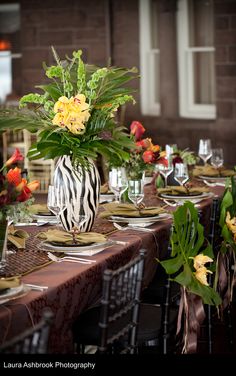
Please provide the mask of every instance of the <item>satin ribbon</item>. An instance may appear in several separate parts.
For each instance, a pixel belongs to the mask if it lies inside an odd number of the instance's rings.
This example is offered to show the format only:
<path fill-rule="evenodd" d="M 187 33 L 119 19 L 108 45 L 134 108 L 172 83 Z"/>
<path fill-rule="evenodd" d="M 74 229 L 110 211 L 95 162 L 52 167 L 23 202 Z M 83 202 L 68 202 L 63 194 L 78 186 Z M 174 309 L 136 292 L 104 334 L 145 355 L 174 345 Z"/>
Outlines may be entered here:
<path fill-rule="evenodd" d="M 217 290 L 222 300 L 222 303 L 220 307 L 220 316 L 222 317 L 223 312 L 226 307 L 232 302 L 233 290 L 235 283 L 235 272 L 236 258 L 234 250 L 230 246 L 226 253 L 218 252 L 216 264 L 216 268 L 218 276 L 217 283 Z M 233 272 L 232 269 L 233 264 L 234 266 Z"/>
<path fill-rule="evenodd" d="M 197 349 L 197 341 L 200 331 L 200 327 L 203 322 L 205 318 L 205 313 L 203 303 L 201 297 L 192 293 L 188 292 L 185 287 L 181 287 L 181 297 L 178 315 L 177 329 L 176 335 L 180 334 L 182 326 L 182 316 L 183 318 L 183 344 L 182 353 L 187 354 L 196 353 Z"/>

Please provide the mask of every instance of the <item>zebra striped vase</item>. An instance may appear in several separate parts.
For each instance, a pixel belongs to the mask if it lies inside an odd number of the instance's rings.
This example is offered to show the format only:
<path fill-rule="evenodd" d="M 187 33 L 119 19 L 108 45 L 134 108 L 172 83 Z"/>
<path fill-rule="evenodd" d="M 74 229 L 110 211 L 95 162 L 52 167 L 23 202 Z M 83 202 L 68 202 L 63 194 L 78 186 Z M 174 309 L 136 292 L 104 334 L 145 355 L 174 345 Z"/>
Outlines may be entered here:
<path fill-rule="evenodd" d="M 80 230 L 82 232 L 86 232 L 91 230 L 98 210 L 100 189 L 100 177 L 97 169 L 93 161 L 88 158 L 90 165 L 86 170 L 79 166 L 75 169 L 72 165 L 70 156 L 63 156 L 58 159 L 54 174 L 54 186 L 63 187 L 64 195 L 65 193 L 66 208 L 60 216 L 60 219 L 63 227 L 66 231 L 70 231 L 75 225 L 78 222 L 74 219 L 85 214 L 86 220 L 81 223 Z"/>

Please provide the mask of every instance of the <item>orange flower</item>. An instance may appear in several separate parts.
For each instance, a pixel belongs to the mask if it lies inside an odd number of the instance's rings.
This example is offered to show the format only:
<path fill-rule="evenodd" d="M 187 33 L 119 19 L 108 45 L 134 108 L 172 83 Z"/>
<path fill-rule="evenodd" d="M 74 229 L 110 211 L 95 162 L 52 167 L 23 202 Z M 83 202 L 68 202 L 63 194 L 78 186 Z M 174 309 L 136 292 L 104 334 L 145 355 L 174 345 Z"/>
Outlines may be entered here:
<path fill-rule="evenodd" d="M 32 192 L 39 188 L 40 184 L 41 183 L 37 180 L 35 180 L 27 184 L 27 186 L 30 190 Z"/>
<path fill-rule="evenodd" d="M 13 168 L 15 169 L 10 169 L 6 175 L 6 178 L 9 183 L 15 185 L 13 186 L 18 186 L 20 183 L 22 179 L 21 174 L 21 169 L 20 169 L 17 167 Z"/>
<path fill-rule="evenodd" d="M 12 156 L 8 159 L 4 165 L 4 167 L 7 167 L 18 161 L 22 161 L 24 157 L 23 156 L 19 150 L 20 149 L 16 148 Z"/>
<path fill-rule="evenodd" d="M 144 152 L 142 157 L 145 163 L 152 163 L 154 161 L 154 157 L 155 157 L 153 152 L 149 150 L 148 150 Z"/>
<path fill-rule="evenodd" d="M 16 186 L 16 191 L 18 192 L 22 192 L 22 191 L 27 184 L 27 180 L 23 178 L 20 183 Z"/>

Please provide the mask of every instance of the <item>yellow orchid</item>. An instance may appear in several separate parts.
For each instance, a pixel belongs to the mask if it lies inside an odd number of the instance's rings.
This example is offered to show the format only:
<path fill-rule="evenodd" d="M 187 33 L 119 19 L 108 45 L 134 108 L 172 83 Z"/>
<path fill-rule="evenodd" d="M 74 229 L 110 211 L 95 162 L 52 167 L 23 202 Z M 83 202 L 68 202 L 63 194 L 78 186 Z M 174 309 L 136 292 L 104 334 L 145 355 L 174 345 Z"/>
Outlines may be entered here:
<path fill-rule="evenodd" d="M 80 134 L 84 133 L 85 127 L 84 123 L 87 122 L 90 116 L 89 109 L 89 105 L 86 101 L 86 96 L 82 94 L 78 94 L 74 97 L 68 98 L 64 96 L 60 97 L 58 101 L 54 104 L 54 111 L 56 114 L 53 119 L 53 124 L 62 127 L 66 127 L 71 133 L 76 134 Z"/>
<path fill-rule="evenodd" d="M 62 98 L 61 96 L 55 104 L 54 107 L 54 112 L 56 113 L 65 111 L 65 109 L 67 106 L 69 102 L 69 100 L 66 96 L 62 96 Z"/>
<path fill-rule="evenodd" d="M 194 260 L 194 266 L 195 270 L 199 270 L 197 269 L 202 268 L 205 264 L 209 262 L 213 262 L 213 259 L 208 256 L 201 254 L 199 254 L 193 258 Z"/>
<path fill-rule="evenodd" d="M 236 234 L 236 217 L 231 218 L 230 214 L 228 211 L 226 217 L 225 221 L 228 228 L 233 234 Z M 235 236 L 234 237 L 235 239 Z"/>
<path fill-rule="evenodd" d="M 207 281 L 207 273 L 208 273 L 212 274 L 213 273 L 206 268 L 207 267 L 201 266 L 203 267 L 199 267 L 194 274 L 195 274 L 196 279 L 201 283 L 206 286 L 210 286 L 209 285 Z"/>

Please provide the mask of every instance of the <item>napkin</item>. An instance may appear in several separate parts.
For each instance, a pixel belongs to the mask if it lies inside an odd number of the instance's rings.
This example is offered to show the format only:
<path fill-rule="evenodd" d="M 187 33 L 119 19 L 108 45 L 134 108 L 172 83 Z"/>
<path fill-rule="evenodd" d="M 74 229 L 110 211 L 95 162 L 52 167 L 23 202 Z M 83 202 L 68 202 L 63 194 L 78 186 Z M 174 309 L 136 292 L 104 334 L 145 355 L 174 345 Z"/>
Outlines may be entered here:
<path fill-rule="evenodd" d="M 219 169 L 214 168 L 214 167 L 207 164 L 203 166 L 196 166 L 193 170 L 193 176 L 198 176 L 200 175 L 212 177 L 219 177 L 224 176 L 222 177 L 227 177 L 231 176 L 236 175 L 236 171 L 232 170 L 226 169 L 223 167 L 222 167 Z"/>
<path fill-rule="evenodd" d="M 49 230 L 45 232 L 41 232 L 37 234 L 37 237 L 45 241 L 52 242 L 63 243 L 68 244 L 72 244 L 72 239 L 73 241 L 72 235 L 71 233 L 60 230 L 54 229 L 49 229 Z M 76 234 L 76 240 L 77 240 L 79 244 L 100 243 L 104 243 L 107 239 L 105 235 L 93 232 L 84 232 L 82 233 Z"/>
<path fill-rule="evenodd" d="M 19 283 L 21 283 L 19 278 L 17 277 L 12 277 L 10 278 L 1 278 L 0 281 L 0 291 L 10 288 L 17 287 L 21 284 Z"/>
<path fill-rule="evenodd" d="M 136 208 L 134 204 L 123 204 L 113 203 L 109 203 L 104 205 L 103 204 L 104 211 L 99 214 L 100 219 L 101 218 L 105 218 L 116 215 L 130 217 L 145 217 L 157 215 L 164 212 L 164 211 L 165 210 L 160 207 L 146 207 L 139 210 Z"/>
<path fill-rule="evenodd" d="M 34 214 L 46 214 L 50 215 L 51 213 L 48 208 L 46 204 L 34 204 L 32 205 L 31 206 L 30 211 Z"/>
<path fill-rule="evenodd" d="M 186 187 L 182 186 L 169 186 L 165 188 L 159 188 L 158 191 L 159 194 L 163 194 L 161 193 L 172 195 L 179 195 L 183 194 L 190 195 L 200 194 L 202 193 L 209 192 L 209 188 L 205 187 L 190 187 L 187 189 Z"/>
<path fill-rule="evenodd" d="M 108 183 L 104 183 L 101 187 L 100 189 L 100 193 L 103 194 L 108 193 L 109 189 Z"/>
<path fill-rule="evenodd" d="M 9 226 L 8 231 L 8 241 L 9 241 L 13 244 L 19 249 L 24 249 L 25 247 L 25 243 L 27 238 L 29 238 L 29 234 L 26 231 L 22 230 L 16 230 L 15 231 L 14 226 Z"/>

